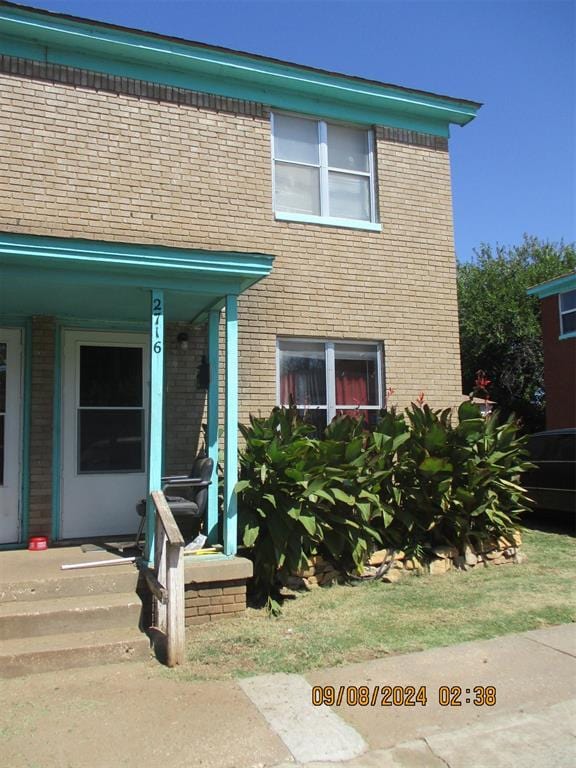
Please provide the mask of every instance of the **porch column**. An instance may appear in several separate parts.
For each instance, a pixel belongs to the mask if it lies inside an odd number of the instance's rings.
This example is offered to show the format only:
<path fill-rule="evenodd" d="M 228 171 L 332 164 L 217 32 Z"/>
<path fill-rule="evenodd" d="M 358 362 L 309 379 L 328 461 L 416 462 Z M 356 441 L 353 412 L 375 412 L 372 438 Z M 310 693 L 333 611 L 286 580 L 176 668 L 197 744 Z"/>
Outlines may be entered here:
<path fill-rule="evenodd" d="M 225 304 L 226 310 L 226 350 L 225 373 L 225 455 L 224 478 L 224 551 L 226 555 L 234 555 L 237 550 L 237 503 L 234 489 L 238 478 L 237 468 L 238 454 L 238 330 L 237 309 L 237 295 L 227 295 Z"/>
<path fill-rule="evenodd" d="M 218 540 L 218 462 L 219 448 L 218 444 L 219 418 L 219 332 L 220 310 L 213 310 L 209 313 L 208 336 L 208 358 L 210 375 L 208 392 L 207 437 L 207 445 L 208 457 L 213 460 L 213 466 L 212 483 L 208 489 L 207 522 L 207 535 L 209 544 L 215 544 Z"/>
<path fill-rule="evenodd" d="M 146 528 L 146 558 L 150 566 L 154 565 L 155 537 L 155 511 L 150 496 L 152 490 L 161 490 L 163 429 L 163 373 L 164 351 L 164 303 L 162 290 L 153 289 L 151 293 L 152 304 L 151 309 L 150 360 L 150 398 L 149 431 L 148 488 Z"/>

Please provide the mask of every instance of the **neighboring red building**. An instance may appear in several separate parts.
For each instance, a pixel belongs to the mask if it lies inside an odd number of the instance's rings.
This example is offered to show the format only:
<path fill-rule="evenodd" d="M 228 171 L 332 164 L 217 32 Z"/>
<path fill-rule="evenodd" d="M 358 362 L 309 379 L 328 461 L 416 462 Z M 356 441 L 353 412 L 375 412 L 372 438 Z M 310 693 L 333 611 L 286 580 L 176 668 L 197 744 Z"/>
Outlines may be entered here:
<path fill-rule="evenodd" d="M 567 428 L 576 428 L 576 271 L 540 284 L 530 289 L 528 293 L 542 299 L 542 313 L 541 318 L 544 349 L 544 374 L 546 397 L 546 426 L 548 430 Z"/>

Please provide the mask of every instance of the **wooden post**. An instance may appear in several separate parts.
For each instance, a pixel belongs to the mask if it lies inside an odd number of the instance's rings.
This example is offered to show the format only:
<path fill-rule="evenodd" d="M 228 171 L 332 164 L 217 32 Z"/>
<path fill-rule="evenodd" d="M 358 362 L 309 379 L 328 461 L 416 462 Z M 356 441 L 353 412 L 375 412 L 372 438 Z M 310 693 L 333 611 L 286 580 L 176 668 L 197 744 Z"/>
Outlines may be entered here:
<path fill-rule="evenodd" d="M 155 289 L 151 292 L 152 304 L 151 308 L 150 369 L 149 453 L 148 462 L 148 487 L 149 495 L 152 491 L 161 489 L 162 466 L 163 417 L 163 372 L 164 350 L 164 306 L 163 291 Z M 147 504 L 146 531 L 146 558 L 149 566 L 154 567 L 154 559 L 155 509 L 148 495 Z"/>
<path fill-rule="evenodd" d="M 208 356 L 210 375 L 208 394 L 207 435 L 207 445 L 208 457 L 212 459 L 214 464 L 211 484 L 208 489 L 207 522 L 206 534 L 208 538 L 208 543 L 213 544 L 218 543 L 218 469 L 219 449 L 218 440 L 219 418 L 219 332 L 220 310 L 211 310 L 209 314 L 208 343 Z"/>
<path fill-rule="evenodd" d="M 183 663 L 185 658 L 185 621 L 184 588 L 184 561 L 183 546 L 168 544 L 167 551 L 167 592 L 168 596 L 167 611 L 167 665 L 171 667 Z"/>
<path fill-rule="evenodd" d="M 224 551 L 226 555 L 235 555 L 237 550 L 237 508 L 235 488 L 238 478 L 237 466 L 238 458 L 238 330 L 237 297 L 233 295 L 226 295 L 226 329 L 225 400 L 225 455 L 224 478 Z"/>

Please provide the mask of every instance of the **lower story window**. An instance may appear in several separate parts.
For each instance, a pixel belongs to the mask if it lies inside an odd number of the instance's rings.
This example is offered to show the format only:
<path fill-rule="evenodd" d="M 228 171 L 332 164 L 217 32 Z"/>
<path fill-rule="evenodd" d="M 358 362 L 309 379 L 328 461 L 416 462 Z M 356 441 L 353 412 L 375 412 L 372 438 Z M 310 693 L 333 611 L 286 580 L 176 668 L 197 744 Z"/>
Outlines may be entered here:
<path fill-rule="evenodd" d="M 301 414 L 321 429 L 337 415 L 346 414 L 358 417 L 362 414 L 368 423 L 374 423 L 382 403 L 382 352 L 380 344 L 373 342 L 345 342 L 289 339 L 278 339 L 278 403 L 284 407 L 294 403 Z"/>

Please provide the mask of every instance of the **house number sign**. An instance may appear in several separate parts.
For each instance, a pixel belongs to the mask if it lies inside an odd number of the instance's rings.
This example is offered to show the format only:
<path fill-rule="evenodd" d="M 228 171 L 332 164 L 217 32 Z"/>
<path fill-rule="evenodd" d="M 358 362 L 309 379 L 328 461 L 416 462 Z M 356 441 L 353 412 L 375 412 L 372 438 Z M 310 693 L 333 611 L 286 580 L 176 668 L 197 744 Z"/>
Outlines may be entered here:
<path fill-rule="evenodd" d="M 161 298 L 153 298 L 153 307 L 152 311 L 153 317 L 153 331 L 154 337 L 153 350 L 155 354 L 161 354 L 162 350 L 161 321 L 163 314 L 163 303 Z"/>

